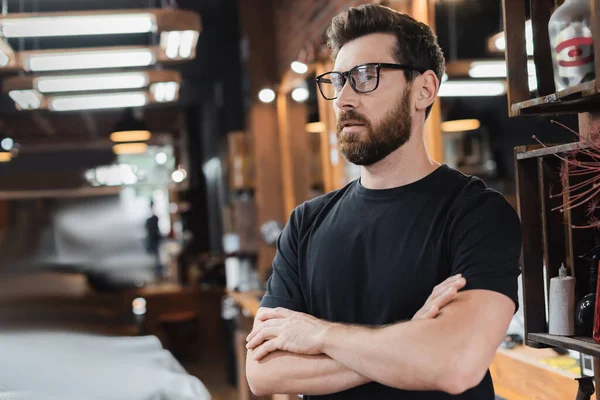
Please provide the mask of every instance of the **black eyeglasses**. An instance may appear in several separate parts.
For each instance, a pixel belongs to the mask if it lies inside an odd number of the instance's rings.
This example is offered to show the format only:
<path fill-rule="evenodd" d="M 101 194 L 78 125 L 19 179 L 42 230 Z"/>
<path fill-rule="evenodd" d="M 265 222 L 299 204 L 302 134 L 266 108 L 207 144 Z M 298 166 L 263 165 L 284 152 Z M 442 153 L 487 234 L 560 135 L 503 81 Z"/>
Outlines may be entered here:
<path fill-rule="evenodd" d="M 379 84 L 380 70 L 383 68 L 416 71 L 422 74 L 427 70 L 401 64 L 379 63 L 368 63 L 366 64 L 358 65 L 345 72 L 336 72 L 334 71 L 325 73 L 316 77 L 316 82 L 323 97 L 327 100 L 333 100 L 337 98 L 342 90 L 347 80 L 349 80 L 351 86 L 356 93 L 367 93 L 372 92 L 378 88 Z"/>

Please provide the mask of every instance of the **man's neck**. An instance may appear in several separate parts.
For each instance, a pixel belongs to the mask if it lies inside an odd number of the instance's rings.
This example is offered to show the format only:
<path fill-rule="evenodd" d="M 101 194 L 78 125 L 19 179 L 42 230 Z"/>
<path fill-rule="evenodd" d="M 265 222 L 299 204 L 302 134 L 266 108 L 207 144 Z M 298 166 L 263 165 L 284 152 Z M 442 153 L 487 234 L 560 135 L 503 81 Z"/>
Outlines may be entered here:
<path fill-rule="evenodd" d="M 361 185 L 369 189 L 386 189 L 403 186 L 417 181 L 430 174 L 438 168 L 440 164 L 432 160 L 429 156 L 423 140 L 423 135 L 413 133 L 409 141 L 382 160 L 370 166 L 365 166 L 361 167 Z"/>

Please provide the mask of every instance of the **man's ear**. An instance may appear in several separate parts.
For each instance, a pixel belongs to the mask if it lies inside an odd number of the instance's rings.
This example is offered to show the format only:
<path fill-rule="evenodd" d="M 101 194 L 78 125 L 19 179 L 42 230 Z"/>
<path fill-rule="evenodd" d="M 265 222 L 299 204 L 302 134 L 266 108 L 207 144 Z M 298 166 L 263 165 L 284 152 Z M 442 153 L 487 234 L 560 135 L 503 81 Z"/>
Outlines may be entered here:
<path fill-rule="evenodd" d="M 433 104 L 437 96 L 439 85 L 439 80 L 433 71 L 428 70 L 416 78 L 413 83 L 413 91 L 415 91 L 415 106 L 417 110 L 424 110 L 432 104 Z"/>

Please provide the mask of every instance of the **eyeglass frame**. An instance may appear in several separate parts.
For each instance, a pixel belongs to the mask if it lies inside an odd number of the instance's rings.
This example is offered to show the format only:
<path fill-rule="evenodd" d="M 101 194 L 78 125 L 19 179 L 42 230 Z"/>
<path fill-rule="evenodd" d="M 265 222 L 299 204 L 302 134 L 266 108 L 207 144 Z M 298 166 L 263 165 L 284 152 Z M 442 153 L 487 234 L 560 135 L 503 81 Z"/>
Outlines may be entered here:
<path fill-rule="evenodd" d="M 325 76 L 334 73 L 340 74 L 344 80 L 342 87 L 343 88 L 348 80 L 352 89 L 359 94 L 364 94 L 373 92 L 378 88 L 380 80 L 380 70 L 384 68 L 408 71 L 415 71 L 421 74 L 427 71 L 427 69 L 419 68 L 404 64 L 386 63 L 365 63 L 357 65 L 350 69 L 344 72 L 334 71 L 330 71 L 317 76 L 315 79 L 320 92 L 324 99 L 330 101 L 337 99 L 339 94 L 335 97 L 329 98 L 325 95 L 321 86 L 321 79 Z M 361 67 L 372 66 L 372 65 L 376 66 L 377 80 L 375 87 L 371 90 L 365 91 L 359 91 L 348 77 L 355 70 Z"/>

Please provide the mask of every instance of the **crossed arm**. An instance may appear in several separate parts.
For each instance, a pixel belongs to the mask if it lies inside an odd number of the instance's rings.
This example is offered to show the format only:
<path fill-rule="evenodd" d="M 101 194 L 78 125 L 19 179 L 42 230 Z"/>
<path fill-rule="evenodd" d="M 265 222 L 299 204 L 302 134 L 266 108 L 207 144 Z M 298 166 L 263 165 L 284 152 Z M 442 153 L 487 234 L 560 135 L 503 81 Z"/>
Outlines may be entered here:
<path fill-rule="evenodd" d="M 326 322 L 305 314 L 283 309 L 261 309 L 248 342 L 247 375 L 251 390 L 258 395 L 279 393 L 302 394 L 327 394 L 342 391 L 372 381 L 396 388 L 410 390 L 436 390 L 456 394 L 475 386 L 482 380 L 504 335 L 514 312 L 514 302 L 500 293 L 481 290 L 471 290 L 453 294 L 452 301 L 437 307 L 436 313 L 431 313 L 431 304 L 426 304 L 422 310 L 430 313 L 427 317 L 383 327 L 350 326 Z"/>

